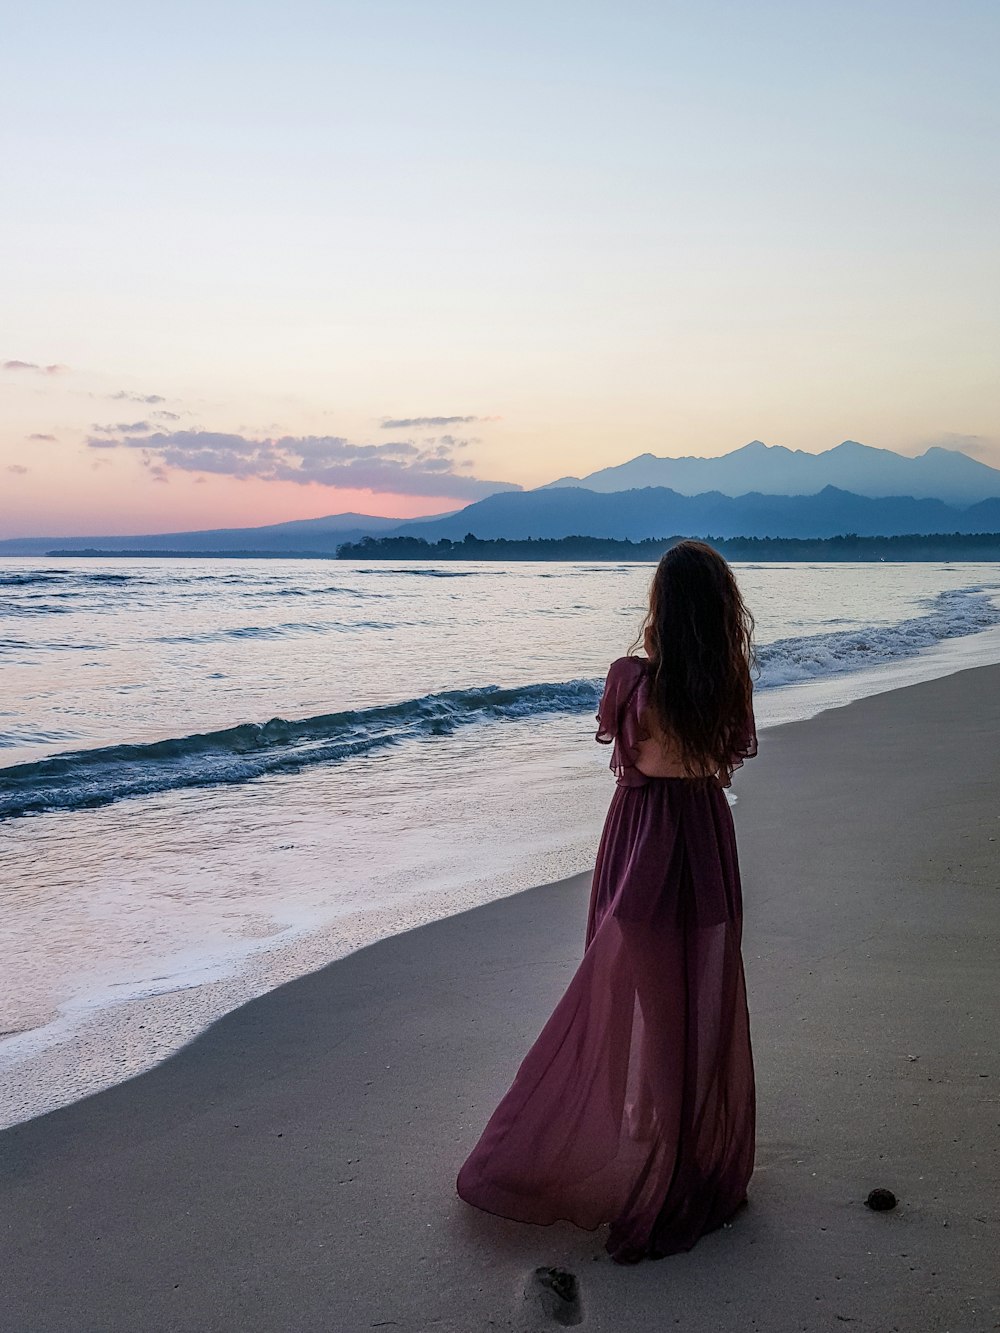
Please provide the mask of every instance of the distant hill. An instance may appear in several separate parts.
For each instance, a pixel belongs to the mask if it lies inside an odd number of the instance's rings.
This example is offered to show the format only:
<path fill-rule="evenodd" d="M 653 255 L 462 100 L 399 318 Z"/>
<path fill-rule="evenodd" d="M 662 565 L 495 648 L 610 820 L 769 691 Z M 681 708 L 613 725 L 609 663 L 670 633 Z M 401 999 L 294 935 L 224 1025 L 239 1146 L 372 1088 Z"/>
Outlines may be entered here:
<path fill-rule="evenodd" d="M 816 454 L 753 442 L 720 457 L 658 457 L 647 453 L 618 466 L 605 468 L 581 478 L 564 477 L 543 489 L 571 487 L 606 493 L 664 486 L 689 497 L 714 490 L 733 498 L 753 492 L 784 496 L 817 494 L 829 485 L 870 499 L 886 496 L 941 500 L 951 504 L 968 505 L 1000 495 L 1000 471 L 958 452 L 933 446 L 916 458 L 850 441 Z"/>
<path fill-rule="evenodd" d="M 399 527 L 400 519 L 354 513 L 353 512 L 255 527 L 130 536 L 45 537 L 0 540 L 0 555 L 37 555 L 52 551 L 89 549 L 117 553 L 141 550 L 147 554 L 157 551 L 223 555 L 229 552 L 244 554 L 251 551 L 266 555 L 295 554 L 331 554 L 339 543 L 395 530 Z M 422 520 L 411 520 L 418 526 Z"/>
<path fill-rule="evenodd" d="M 962 510 L 938 500 L 897 497 L 874 500 L 828 486 L 815 496 L 786 496 L 751 493 L 735 498 L 714 491 L 689 497 L 659 486 L 611 494 L 569 487 L 496 494 L 472 504 L 455 515 L 415 525 L 403 524 L 389 535 L 414 535 L 433 541 L 443 537 L 460 541 L 468 531 L 482 539 L 558 538 L 581 535 L 637 541 L 661 537 L 665 533 L 727 537 L 829 537 L 847 533 L 869 536 L 888 536 L 919 533 L 986 532 L 1000 531 L 1000 499 L 988 500 Z"/>

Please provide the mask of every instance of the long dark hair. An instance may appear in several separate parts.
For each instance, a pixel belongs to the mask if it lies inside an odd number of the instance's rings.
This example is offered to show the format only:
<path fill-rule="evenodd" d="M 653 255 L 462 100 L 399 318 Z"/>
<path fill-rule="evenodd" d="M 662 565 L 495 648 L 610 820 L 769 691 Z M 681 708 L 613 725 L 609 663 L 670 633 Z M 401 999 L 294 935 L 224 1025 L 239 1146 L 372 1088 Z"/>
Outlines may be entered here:
<path fill-rule="evenodd" d="M 745 732 L 751 708 L 754 622 L 726 560 L 703 541 L 683 540 L 662 556 L 650 586 L 649 608 L 635 646 L 644 641 L 651 663 L 649 701 L 655 720 L 667 737 L 677 744 L 682 761 L 688 773 L 707 768 L 730 770 L 733 754 Z"/>

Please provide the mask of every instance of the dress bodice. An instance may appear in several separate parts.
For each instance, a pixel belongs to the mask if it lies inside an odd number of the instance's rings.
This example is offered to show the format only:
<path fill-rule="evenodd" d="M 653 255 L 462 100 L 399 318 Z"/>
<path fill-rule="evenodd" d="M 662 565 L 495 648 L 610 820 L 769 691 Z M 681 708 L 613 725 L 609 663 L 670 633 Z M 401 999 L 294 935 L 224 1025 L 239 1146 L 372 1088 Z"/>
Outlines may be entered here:
<path fill-rule="evenodd" d="M 640 786 L 652 779 L 663 777 L 690 777 L 681 758 L 652 735 L 649 725 L 650 663 L 645 657 L 625 656 L 611 663 L 598 711 L 596 741 L 614 746 L 609 765 L 621 786 Z M 756 731 L 751 708 L 745 726 L 734 736 L 729 763 L 718 775 L 706 773 L 700 776 L 717 777 L 728 787 L 732 770 L 740 766 L 744 759 L 756 754 Z"/>

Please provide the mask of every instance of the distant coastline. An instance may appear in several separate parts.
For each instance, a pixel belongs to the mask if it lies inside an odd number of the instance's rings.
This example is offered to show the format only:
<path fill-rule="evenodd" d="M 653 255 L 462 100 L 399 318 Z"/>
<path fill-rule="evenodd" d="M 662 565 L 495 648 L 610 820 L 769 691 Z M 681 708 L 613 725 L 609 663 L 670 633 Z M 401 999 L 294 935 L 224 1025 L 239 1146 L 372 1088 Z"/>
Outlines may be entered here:
<path fill-rule="evenodd" d="M 681 536 L 636 541 L 580 536 L 559 538 L 481 539 L 469 533 L 462 542 L 443 538 L 435 543 L 413 536 L 368 537 L 324 551 L 231 550 L 105 549 L 94 547 L 46 550 L 45 556 L 79 558 L 259 559 L 332 559 L 528 561 L 654 561 L 679 541 Z M 807 561 L 847 562 L 902 561 L 1000 561 L 1000 533 L 912 535 L 884 537 L 857 536 L 853 534 L 824 538 L 749 537 L 702 538 L 730 560 L 784 562 Z"/>
<path fill-rule="evenodd" d="M 132 549 L 87 547 L 83 548 L 55 548 L 38 553 L 46 557 L 98 558 L 104 559 L 117 558 L 209 559 L 338 559 L 336 550 L 323 551 L 301 550 L 198 550 L 143 548 Z M 28 554 L 0 552 L 0 558 L 31 558 Z"/>

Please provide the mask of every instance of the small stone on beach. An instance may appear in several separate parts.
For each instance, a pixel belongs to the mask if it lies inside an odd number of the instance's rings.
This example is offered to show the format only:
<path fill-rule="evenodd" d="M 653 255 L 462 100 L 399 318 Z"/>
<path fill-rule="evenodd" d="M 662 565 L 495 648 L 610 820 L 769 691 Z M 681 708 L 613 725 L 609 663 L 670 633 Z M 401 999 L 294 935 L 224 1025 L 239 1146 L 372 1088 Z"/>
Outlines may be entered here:
<path fill-rule="evenodd" d="M 874 1211 L 887 1211 L 896 1207 L 897 1199 L 893 1192 L 884 1188 L 876 1188 L 871 1191 L 865 1201 L 867 1207 Z"/>
<path fill-rule="evenodd" d="M 528 1298 L 538 1297 L 544 1313 L 557 1324 L 563 1326 L 575 1326 L 583 1321 L 577 1278 L 573 1273 L 560 1268 L 538 1267 L 530 1276 L 525 1293 Z"/>

